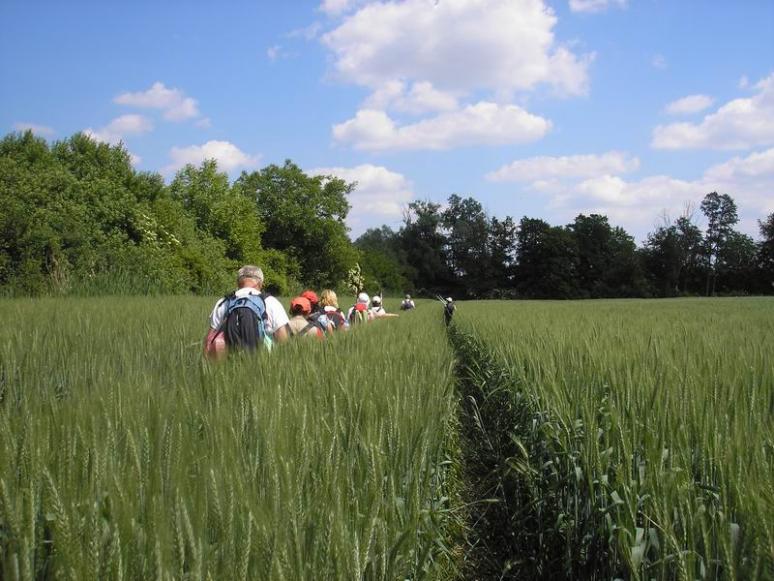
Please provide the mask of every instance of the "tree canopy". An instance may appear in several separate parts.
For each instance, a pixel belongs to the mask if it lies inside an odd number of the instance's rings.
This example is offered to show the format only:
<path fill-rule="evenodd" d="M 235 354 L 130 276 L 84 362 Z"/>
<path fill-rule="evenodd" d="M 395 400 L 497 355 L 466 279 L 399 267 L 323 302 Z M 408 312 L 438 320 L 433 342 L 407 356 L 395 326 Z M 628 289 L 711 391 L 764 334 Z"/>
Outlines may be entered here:
<path fill-rule="evenodd" d="M 638 249 L 632 236 L 600 214 L 580 214 L 568 225 L 554 225 L 527 215 L 520 220 L 490 216 L 475 197 L 452 194 L 445 204 L 419 199 L 407 205 L 401 228 L 373 227 L 351 243 L 346 225 L 350 195 L 357 186 L 332 176 L 310 176 L 290 160 L 242 175 L 232 183 L 212 159 L 182 168 L 167 185 L 159 174 L 135 171 L 125 147 L 96 142 L 82 133 L 51 144 L 29 132 L 10 134 L 0 141 L 0 290 L 6 294 L 87 293 L 219 293 L 231 287 L 237 266 L 254 262 L 264 269 L 270 291 L 283 294 L 305 286 L 345 288 L 347 273 L 359 264 L 368 291 L 397 291 L 474 297 L 571 298 L 672 296 L 688 294 L 774 293 L 774 213 L 759 221 L 760 241 L 735 230 L 739 217 L 732 195 L 709 192 L 699 205 L 707 226 L 703 233 L 690 211 L 673 221 L 665 218 Z"/>

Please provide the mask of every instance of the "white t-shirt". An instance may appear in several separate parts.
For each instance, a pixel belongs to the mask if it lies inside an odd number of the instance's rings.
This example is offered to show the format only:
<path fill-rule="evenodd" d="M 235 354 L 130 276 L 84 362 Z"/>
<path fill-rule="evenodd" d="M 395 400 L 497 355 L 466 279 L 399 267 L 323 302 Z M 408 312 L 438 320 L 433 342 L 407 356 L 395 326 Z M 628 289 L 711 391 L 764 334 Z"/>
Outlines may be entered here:
<path fill-rule="evenodd" d="M 380 305 L 381 306 L 375 306 L 370 308 L 369 310 L 369 314 L 371 318 L 376 318 L 384 316 L 387 314 L 385 309 Z"/>
<path fill-rule="evenodd" d="M 266 332 L 272 336 L 279 329 L 288 324 L 289 320 L 287 313 L 281 303 L 274 296 L 266 296 L 265 301 L 267 315 Z M 222 297 L 216 304 L 210 316 L 210 328 L 217 330 L 222 326 L 226 313 L 226 301 Z M 236 297 L 243 297 L 251 295 L 260 295 L 260 291 L 251 287 L 245 287 L 235 291 Z"/>

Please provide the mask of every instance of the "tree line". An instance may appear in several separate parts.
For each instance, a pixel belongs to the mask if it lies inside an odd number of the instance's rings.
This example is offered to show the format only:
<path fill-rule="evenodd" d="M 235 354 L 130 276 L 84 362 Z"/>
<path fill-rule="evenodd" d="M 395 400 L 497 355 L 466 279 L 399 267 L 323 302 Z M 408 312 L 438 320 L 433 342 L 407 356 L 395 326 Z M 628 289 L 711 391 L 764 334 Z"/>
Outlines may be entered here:
<path fill-rule="evenodd" d="M 213 160 L 181 169 L 168 185 L 159 174 L 134 170 L 124 146 L 99 143 L 80 133 L 52 144 L 28 132 L 8 134 L 0 143 L 0 289 L 4 294 L 219 293 L 232 286 L 233 271 L 244 263 L 261 264 L 273 293 L 285 294 L 303 286 L 342 288 L 358 267 L 368 289 L 452 294 L 458 297 L 551 298 L 632 297 L 714 294 L 774 293 L 774 213 L 760 221 L 760 242 L 734 229 L 738 221 L 736 204 L 728 194 L 709 193 L 700 204 L 708 225 L 703 232 L 688 213 L 655 229 L 639 249 L 631 236 L 599 214 L 579 215 L 571 224 L 555 227 L 540 219 L 488 216 L 477 199 L 452 195 L 445 205 L 419 200 L 408 205 L 401 228 L 370 228 L 353 243 L 344 224 L 350 208 L 347 197 L 357 186 L 332 176 L 309 176 L 291 161 L 242 174 L 232 183 Z"/>

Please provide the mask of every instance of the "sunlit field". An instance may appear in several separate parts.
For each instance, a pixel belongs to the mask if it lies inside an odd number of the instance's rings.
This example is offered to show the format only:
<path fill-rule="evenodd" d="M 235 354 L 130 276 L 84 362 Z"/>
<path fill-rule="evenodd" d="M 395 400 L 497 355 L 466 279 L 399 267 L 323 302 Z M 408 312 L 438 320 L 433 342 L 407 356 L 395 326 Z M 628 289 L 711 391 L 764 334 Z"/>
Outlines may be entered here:
<path fill-rule="evenodd" d="M 381 321 L 323 343 L 307 341 L 214 366 L 201 361 L 201 340 L 213 299 L 167 297 L 0 301 L 0 530 L 0 579 L 391 579 L 440 575 L 439 541 L 444 535 L 445 448 L 454 412 L 452 357 L 440 319 L 426 309 L 397 320 Z"/>
<path fill-rule="evenodd" d="M 508 393 L 500 409 L 510 427 L 508 468 L 499 481 L 513 496 L 503 501 L 515 503 L 511 527 L 525 538 L 512 547 L 538 554 L 535 565 L 568 577 L 585 578 L 593 571 L 604 578 L 771 579 L 774 556 L 774 300 L 748 299 L 555 302 L 482 302 L 461 306 L 458 318 L 460 343 L 469 361 L 491 357 L 491 366 L 505 373 L 505 380 L 482 376 L 480 368 L 471 373 L 487 394 L 496 387 Z"/>
<path fill-rule="evenodd" d="M 767 299 L 459 302 L 453 325 L 447 331 L 438 301 L 420 300 L 416 312 L 372 323 L 324 341 L 298 341 L 252 357 L 233 357 L 220 365 L 203 361 L 201 344 L 214 298 L 157 297 L 104 299 L 24 299 L 0 301 L 0 576 L 4 579 L 601 579 L 771 579 L 774 560 L 774 301 Z M 397 298 L 385 304 L 397 312 Z"/>

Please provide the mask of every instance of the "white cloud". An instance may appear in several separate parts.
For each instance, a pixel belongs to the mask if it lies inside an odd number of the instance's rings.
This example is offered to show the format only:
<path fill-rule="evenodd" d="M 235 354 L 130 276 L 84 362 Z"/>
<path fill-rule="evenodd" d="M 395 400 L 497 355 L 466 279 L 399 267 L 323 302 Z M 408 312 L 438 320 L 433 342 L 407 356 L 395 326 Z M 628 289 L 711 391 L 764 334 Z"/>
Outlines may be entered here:
<path fill-rule="evenodd" d="M 665 108 L 666 113 L 673 115 L 686 115 L 700 112 L 710 107 L 715 100 L 707 95 L 697 94 L 687 96 L 676 100 L 668 104 Z"/>
<path fill-rule="evenodd" d="M 551 86 L 558 92 L 569 95 L 585 94 L 588 89 L 588 66 L 594 55 L 578 56 L 555 41 L 553 29 L 557 21 L 554 12 L 541 0 L 407 0 L 403 2 L 371 2 L 346 17 L 339 26 L 322 36 L 322 42 L 334 53 L 336 73 L 342 80 L 377 90 L 395 80 L 408 83 L 425 82 L 440 91 L 465 94 L 478 90 L 488 90 L 499 94 L 532 89 L 541 84 Z M 326 1 L 325 6 L 339 3 Z"/>
<path fill-rule="evenodd" d="M 356 236 L 369 227 L 381 225 L 386 222 L 395 222 L 401 218 L 404 209 L 414 198 L 411 182 L 401 174 L 390 170 L 382 166 L 363 164 L 352 168 L 337 167 L 312 169 L 308 173 L 312 175 L 332 175 L 349 182 L 357 182 L 357 187 L 348 198 L 352 208 L 348 217 L 348 223 Z"/>
<path fill-rule="evenodd" d="M 196 99 L 186 96 L 183 91 L 175 88 L 167 88 L 162 82 L 156 82 L 148 90 L 134 93 L 123 93 L 114 98 L 114 103 L 130 106 L 162 110 L 164 118 L 170 121 L 182 121 L 200 116 Z"/>
<path fill-rule="evenodd" d="M 142 163 L 142 158 L 139 156 L 131 152 L 129 152 L 130 162 L 133 166 L 137 167 L 138 165 Z"/>
<path fill-rule="evenodd" d="M 169 174 L 174 172 L 188 164 L 198 165 L 206 159 L 216 159 L 220 170 L 228 172 L 240 168 L 249 168 L 259 164 L 260 156 L 252 156 L 243 152 L 233 144 L 227 141 L 210 140 L 202 145 L 193 145 L 186 147 L 173 147 L 170 152 L 171 163 L 162 169 L 162 173 Z"/>
<path fill-rule="evenodd" d="M 743 149 L 774 144 L 774 73 L 755 84 L 756 94 L 748 98 L 739 98 L 726 103 L 715 112 L 708 115 L 698 124 L 683 122 L 657 126 L 653 132 L 652 147 L 660 149 Z"/>
<path fill-rule="evenodd" d="M 639 159 L 622 152 L 612 151 L 599 155 L 576 155 L 556 157 L 542 156 L 517 160 L 498 169 L 486 175 L 486 180 L 498 182 L 548 182 L 556 180 L 571 178 L 586 178 L 600 175 L 624 173 L 639 169 Z"/>
<path fill-rule="evenodd" d="M 363 105 L 363 109 L 372 109 L 383 110 L 390 109 L 411 114 L 419 114 L 428 112 L 449 111 L 457 109 L 458 105 L 456 97 L 452 94 L 443 92 L 436 89 L 428 82 L 415 82 L 407 92 L 406 83 L 400 81 L 391 81 L 376 89 L 368 98 Z"/>
<path fill-rule="evenodd" d="M 742 75 L 738 82 L 738 88 L 743 89 L 744 89 L 748 88 L 750 83 L 748 78 L 747 75 Z"/>
<path fill-rule="evenodd" d="M 126 114 L 113 119 L 108 125 L 98 129 L 87 128 L 83 132 L 94 140 L 109 143 L 115 145 L 124 139 L 127 135 L 135 135 L 149 132 L 153 130 L 153 123 L 147 118 L 142 115 L 136 114 Z"/>
<path fill-rule="evenodd" d="M 13 129 L 16 131 L 24 132 L 29 130 L 36 135 L 46 138 L 52 137 L 55 133 L 54 129 L 48 126 L 26 122 L 17 122 L 13 124 Z"/>
<path fill-rule="evenodd" d="M 595 13 L 604 11 L 613 6 L 624 8 L 627 6 L 627 0 L 569 0 L 569 6 L 572 12 L 578 12 Z"/>
<path fill-rule="evenodd" d="M 543 137 L 551 127 L 550 121 L 530 113 L 515 105 L 502 105 L 486 102 L 480 102 L 457 111 L 445 113 L 414 123 L 400 126 L 383 111 L 373 110 L 360 110 L 354 118 L 333 127 L 335 141 L 352 144 L 356 149 L 369 150 L 416 150 L 421 149 L 440 150 L 459 146 L 512 144 L 533 141 Z"/>
<path fill-rule="evenodd" d="M 579 181 L 539 180 L 529 183 L 530 192 L 550 198 L 549 206 L 569 220 L 579 213 L 597 212 L 607 215 L 613 224 L 621 225 L 634 235 L 644 237 L 663 213 L 673 216 L 680 215 L 686 202 L 699 203 L 707 193 L 714 191 L 729 194 L 737 203 L 740 219 L 739 227 L 748 234 L 756 235 L 755 219 L 767 215 L 774 210 L 774 152 L 773 148 L 743 157 L 737 157 L 710 167 L 699 178 L 692 180 L 679 179 L 666 175 L 657 175 L 629 181 L 611 173 L 602 173 Z"/>
<path fill-rule="evenodd" d="M 357 0 L 324 0 L 318 9 L 332 16 L 339 15 L 351 9 L 360 2 Z"/>

